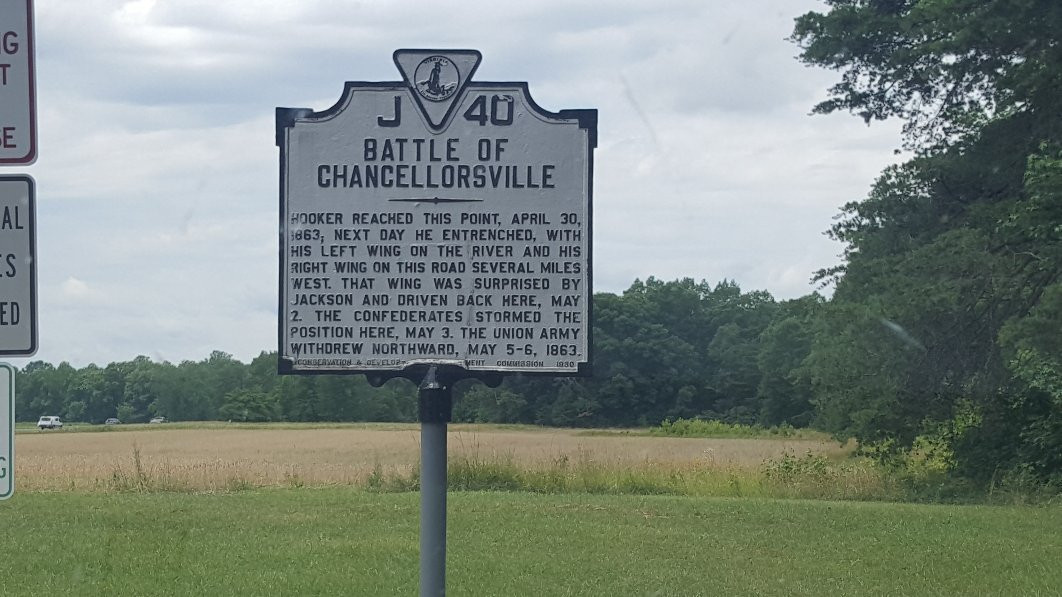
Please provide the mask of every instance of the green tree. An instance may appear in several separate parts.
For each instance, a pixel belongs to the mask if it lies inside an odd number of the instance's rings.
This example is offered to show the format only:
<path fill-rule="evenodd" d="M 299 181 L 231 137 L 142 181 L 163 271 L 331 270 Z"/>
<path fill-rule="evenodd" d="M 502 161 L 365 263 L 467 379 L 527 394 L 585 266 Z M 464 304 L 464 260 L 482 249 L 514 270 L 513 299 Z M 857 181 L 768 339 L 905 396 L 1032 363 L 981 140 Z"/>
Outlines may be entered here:
<path fill-rule="evenodd" d="M 247 367 L 231 355 L 221 351 L 216 350 L 211 352 L 210 356 L 195 367 L 198 379 L 196 385 L 201 400 L 205 402 L 208 410 L 208 415 L 218 413 L 228 394 L 244 388 L 247 381 Z"/>
<path fill-rule="evenodd" d="M 1058 98 L 1062 96 L 1062 53 L 1058 44 L 1062 25 L 1062 7 L 1056 0 L 827 0 L 828 12 L 810 12 L 798 18 L 792 38 L 803 47 L 801 58 L 806 63 L 842 71 L 841 80 L 830 89 L 830 97 L 815 107 L 816 113 L 850 110 L 867 120 L 897 117 L 904 121 L 904 128 L 912 147 L 937 147 L 977 136 L 988 123 L 1002 119 L 1014 121 L 1028 134 L 1040 124 L 1039 135 L 1058 136 Z"/>
<path fill-rule="evenodd" d="M 157 406 L 159 414 L 179 420 L 212 420 L 218 418 L 219 399 L 205 370 L 206 361 L 198 362 L 187 360 L 178 364 L 173 372 L 173 386 L 175 393 L 168 393 L 161 397 Z"/>
<path fill-rule="evenodd" d="M 31 361 L 23 369 L 16 371 L 15 378 L 16 390 L 14 398 L 15 402 L 15 416 L 17 421 L 28 421 L 35 420 L 40 416 L 36 407 L 30 406 L 39 400 L 39 396 L 44 392 L 44 379 L 48 371 L 55 369 L 52 365 L 43 361 Z"/>
<path fill-rule="evenodd" d="M 454 419 L 460 421 L 478 423 L 486 422 L 505 423 L 525 422 L 528 418 L 527 408 L 528 402 L 523 396 L 506 387 L 490 388 L 482 384 L 476 383 L 466 390 L 454 406 Z"/>
<path fill-rule="evenodd" d="M 94 423 L 102 423 L 107 417 L 114 416 L 115 404 L 108 404 L 102 388 L 104 377 L 104 371 L 93 363 L 79 370 L 69 390 L 71 404 L 80 403 L 85 406 L 78 417 L 71 419 Z"/>
<path fill-rule="evenodd" d="M 124 387 L 122 403 L 129 407 L 125 414 L 125 418 L 119 417 L 124 422 L 145 422 L 150 418 L 151 414 L 149 407 L 156 402 L 159 396 L 158 379 L 156 372 L 159 366 L 151 361 L 149 357 L 141 355 L 135 358 L 129 365 Z"/>
<path fill-rule="evenodd" d="M 128 362 L 119 362 L 117 363 L 110 363 L 102 370 L 102 378 L 99 391 L 100 399 L 97 404 L 99 410 L 93 410 L 89 413 L 91 422 L 101 423 L 107 418 L 118 416 L 118 409 L 125 396 L 125 384 L 130 366 Z"/>
<path fill-rule="evenodd" d="M 820 278 L 837 284 L 834 296 L 824 312 L 807 363 L 819 423 L 839 434 L 906 447 L 922 433 L 940 433 L 952 446 L 961 473 L 986 481 L 1008 470 L 1030 470 L 1042 480 L 1053 474 L 1048 451 L 1058 446 L 1057 411 L 1050 400 L 1025 409 L 1035 390 L 1031 369 L 1002 353 L 1020 345 L 1018 323 L 1039 312 L 1062 271 L 1062 189 L 1058 159 L 1062 145 L 1062 5 L 1052 0 L 827 0 L 828 10 L 798 17 L 793 37 L 801 46 L 804 62 L 841 70 L 841 80 L 815 111 L 852 110 L 867 120 L 902 117 L 907 147 L 917 152 L 911 161 L 884 171 L 866 200 L 847 204 L 830 234 L 846 245 L 844 264 L 820 271 Z"/>
<path fill-rule="evenodd" d="M 249 389 L 237 389 L 226 394 L 219 412 L 220 416 L 225 420 L 244 422 L 268 422 L 280 419 L 280 406 L 276 395 Z"/>
<path fill-rule="evenodd" d="M 61 415 L 66 412 L 70 388 L 73 384 L 77 372 L 66 361 L 57 366 L 38 361 L 29 363 L 16 380 L 16 417 L 20 420 L 34 420 L 43 415 Z"/>
<path fill-rule="evenodd" d="M 64 419 L 68 422 L 80 421 L 84 421 L 84 416 L 86 408 L 86 404 L 81 401 L 72 401 L 67 404 L 66 410 L 63 415 Z"/>
<path fill-rule="evenodd" d="M 117 419 L 122 422 L 133 422 L 136 416 L 136 411 L 133 405 L 123 402 L 117 406 L 115 415 Z"/>
<path fill-rule="evenodd" d="M 770 322 L 778 305 L 766 292 L 743 292 L 737 284 L 727 280 L 714 285 L 689 278 L 665 282 L 651 277 L 643 281 L 637 280 L 621 295 L 601 293 L 594 296 L 592 329 L 594 342 L 593 377 L 582 379 L 507 378 L 504 387 L 528 402 L 520 411 L 520 421 L 563 426 L 625 426 L 657 424 L 666 418 L 710 416 L 746 421 L 756 418 L 755 392 L 759 379 L 756 357 L 760 333 Z"/>
<path fill-rule="evenodd" d="M 812 387 L 803 365 L 810 352 L 814 335 L 814 326 L 823 308 L 824 298 L 816 293 L 802 298 L 784 302 L 779 307 L 779 313 L 760 336 L 756 360 L 761 376 L 755 393 L 759 409 L 759 423 L 768 426 L 786 424 L 797 427 L 805 427 L 809 425 L 814 414 Z"/>
<path fill-rule="evenodd" d="M 1001 463 L 1003 469 L 1024 472 L 1062 488 L 1062 281 L 1046 289 L 1042 298 L 1027 316 L 1009 321 L 1000 334 L 1004 356 L 1008 368 L 1018 382 L 1013 392 L 993 410 L 983 414 L 984 424 L 970 428 L 956 438 L 959 445 L 980 457 Z M 967 474 L 977 475 L 981 470 L 965 461 Z"/>
<path fill-rule="evenodd" d="M 168 362 L 163 362 L 154 365 L 150 372 L 150 386 L 153 399 L 147 406 L 147 417 L 161 416 L 173 421 L 187 420 L 197 418 L 192 415 L 195 408 L 186 389 L 183 385 L 178 367 Z"/>

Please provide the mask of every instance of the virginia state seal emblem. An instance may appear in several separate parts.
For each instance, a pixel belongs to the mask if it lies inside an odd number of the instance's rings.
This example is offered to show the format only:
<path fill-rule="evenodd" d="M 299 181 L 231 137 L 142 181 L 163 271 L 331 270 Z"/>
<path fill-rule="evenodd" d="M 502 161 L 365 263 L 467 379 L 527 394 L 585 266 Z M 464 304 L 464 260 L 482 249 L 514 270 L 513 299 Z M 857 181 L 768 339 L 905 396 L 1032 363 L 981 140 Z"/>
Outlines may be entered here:
<path fill-rule="evenodd" d="M 414 79 L 416 90 L 420 96 L 430 101 L 437 102 L 445 100 L 453 95 L 460 86 L 460 74 L 455 64 L 449 59 L 443 56 L 436 55 L 423 59 L 415 70 Z"/>

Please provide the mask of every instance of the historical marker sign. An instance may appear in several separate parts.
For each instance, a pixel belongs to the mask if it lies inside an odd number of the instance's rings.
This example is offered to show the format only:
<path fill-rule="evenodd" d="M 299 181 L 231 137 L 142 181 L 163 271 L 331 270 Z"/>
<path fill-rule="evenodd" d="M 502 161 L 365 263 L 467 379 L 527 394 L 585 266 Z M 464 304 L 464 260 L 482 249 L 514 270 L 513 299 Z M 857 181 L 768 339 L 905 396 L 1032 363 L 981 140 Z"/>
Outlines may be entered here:
<path fill-rule="evenodd" d="M 590 352 L 592 156 L 596 141 L 596 110 L 545 111 L 532 100 L 525 82 L 471 82 L 481 57 L 477 51 L 399 50 L 393 55 L 403 82 L 348 82 L 338 103 L 324 112 L 284 108 L 277 109 L 277 142 L 280 148 L 280 239 L 279 340 L 281 373 L 397 371 L 416 364 L 452 365 L 475 371 L 575 374 L 588 372 Z"/>
<path fill-rule="evenodd" d="M 17 356 L 29 356 L 37 351 L 37 320 L 35 230 L 35 190 L 33 178 L 26 175 L 0 176 L 0 355 Z"/>
<path fill-rule="evenodd" d="M 8 364 L 0 362 L 0 499 L 7 499 L 12 495 L 14 488 L 14 369 Z"/>
<path fill-rule="evenodd" d="M 36 160 L 37 146 L 34 56 L 33 15 L 32 0 L 3 0 L 0 4 L 0 164 L 31 164 Z"/>

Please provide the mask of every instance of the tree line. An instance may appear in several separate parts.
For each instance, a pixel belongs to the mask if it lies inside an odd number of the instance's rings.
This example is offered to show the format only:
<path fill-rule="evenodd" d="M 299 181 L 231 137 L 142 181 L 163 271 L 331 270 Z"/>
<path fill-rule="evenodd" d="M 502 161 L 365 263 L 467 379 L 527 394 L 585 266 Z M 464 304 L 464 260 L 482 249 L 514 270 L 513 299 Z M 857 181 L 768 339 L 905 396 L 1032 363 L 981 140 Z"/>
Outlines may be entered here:
<path fill-rule="evenodd" d="M 792 36 L 806 64 L 840 71 L 840 80 L 815 112 L 849 111 L 869 122 L 896 117 L 904 122 L 904 145 L 914 157 L 881 173 L 866 199 L 847 204 L 829 234 L 846 245 L 843 264 L 819 271 L 819 279 L 835 284 L 835 292 L 819 317 L 809 353 L 802 366 L 815 404 L 815 425 L 893 454 L 935 449 L 947 456 L 954 474 L 987 484 L 1006 477 L 1062 487 L 1062 111 L 1062 4 L 1050 0 L 827 0 L 828 10 L 799 16 Z"/>
<path fill-rule="evenodd" d="M 455 395 L 455 420 L 586 427 L 654 425 L 668 418 L 709 417 L 731 422 L 806 426 L 813 418 L 808 395 L 793 390 L 788 371 L 803 358 L 791 351 L 807 349 L 810 313 L 825 303 L 818 294 L 794 301 L 776 302 L 766 291 L 744 292 L 731 280 L 712 285 L 687 279 L 668 282 L 652 279 L 637 281 L 623 294 L 598 293 L 594 298 L 594 374 L 587 378 L 508 377 L 498 389 L 469 381 L 458 384 Z M 76 368 L 66 363 L 31 362 L 17 373 L 16 417 L 29 422 L 44 414 L 61 415 L 70 421 L 100 423 L 112 417 L 134 424 L 160 415 L 172 420 L 292 421 L 415 421 L 417 396 L 415 385 L 398 379 L 374 389 L 362 376 L 278 376 L 276 352 L 264 352 L 246 364 L 219 350 L 202 361 L 156 362 L 143 355 L 130 361 Z"/>
<path fill-rule="evenodd" d="M 1006 477 L 1062 487 L 1062 112 L 1062 4 L 1049 0 L 826 0 L 826 10 L 798 16 L 792 37 L 805 64 L 837 70 L 841 78 L 815 112 L 850 111 L 868 122 L 895 117 L 904 121 L 903 145 L 913 157 L 882 172 L 866 197 L 846 204 L 828 234 L 845 246 L 842 263 L 821 269 L 815 278 L 834 289 L 829 300 L 817 294 L 780 302 L 764 291 L 743 292 L 735 282 L 637 280 L 625 293 L 594 296 L 594 374 L 590 379 L 510 377 L 497 389 L 468 383 L 458 388 L 456 419 L 578 426 L 631 426 L 692 417 L 768 425 L 813 426 L 850 439 L 885 459 L 929 453 L 947 463 L 954 475 L 986 485 Z M 412 420 L 415 415 L 415 387 L 395 381 L 376 391 L 359 378 L 278 378 L 274 373 L 275 355 L 264 353 L 247 366 L 216 352 L 204 361 L 172 365 L 143 358 L 102 368 L 32 363 L 19 374 L 18 414 L 23 419 L 47 413 L 96 422 L 110 416 L 139 421 L 155 413 L 173 418 L 255 420 Z"/>

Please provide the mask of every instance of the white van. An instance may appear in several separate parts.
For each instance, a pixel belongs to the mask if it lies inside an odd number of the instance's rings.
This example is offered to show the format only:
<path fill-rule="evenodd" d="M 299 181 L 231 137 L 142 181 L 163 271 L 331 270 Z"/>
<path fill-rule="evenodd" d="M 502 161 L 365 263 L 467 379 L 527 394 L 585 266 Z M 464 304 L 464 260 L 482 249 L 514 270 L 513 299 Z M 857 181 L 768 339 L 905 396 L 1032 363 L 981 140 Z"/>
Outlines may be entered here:
<path fill-rule="evenodd" d="M 47 429 L 60 429 L 64 426 L 59 416 L 40 416 L 37 427 L 42 430 Z"/>

